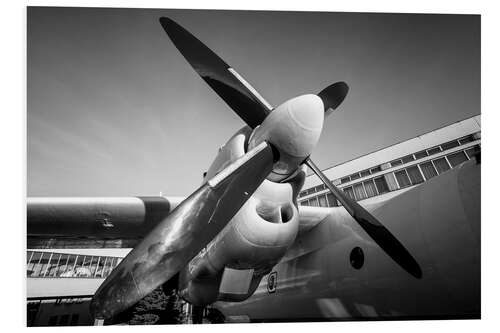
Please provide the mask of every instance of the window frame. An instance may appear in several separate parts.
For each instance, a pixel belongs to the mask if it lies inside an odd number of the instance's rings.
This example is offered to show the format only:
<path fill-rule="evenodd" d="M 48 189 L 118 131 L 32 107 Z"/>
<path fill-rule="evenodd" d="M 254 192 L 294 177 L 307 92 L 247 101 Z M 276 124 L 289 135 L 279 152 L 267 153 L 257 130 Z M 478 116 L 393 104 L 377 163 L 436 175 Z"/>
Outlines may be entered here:
<path fill-rule="evenodd" d="M 442 150 L 440 146 L 436 146 L 434 147 L 433 147 L 426 149 L 426 151 L 429 157 L 430 156 L 431 156 L 439 153 L 443 151 Z M 434 150 L 437 149 L 437 151 L 432 153 L 430 151 Z"/>
<path fill-rule="evenodd" d="M 371 198 L 372 197 L 378 196 L 379 194 L 378 190 L 374 181 L 374 178 L 371 178 L 364 181 L 363 180 L 363 185 L 365 189 L 366 195 L 367 193 L 367 198 Z M 368 191 L 366 191 L 366 184 L 364 183 L 368 183 L 368 182 L 372 184 L 374 189 L 375 189 L 375 194 L 371 196 L 368 196 Z"/>
<path fill-rule="evenodd" d="M 363 182 L 358 182 L 358 183 L 352 185 L 354 195 L 357 201 L 367 199 L 368 197 L 365 189 L 364 186 Z M 360 198 L 357 198 L 355 187 L 359 185 L 361 185 L 362 193 L 363 195 L 364 193 L 364 197 Z"/>
<path fill-rule="evenodd" d="M 420 168 L 418 164 L 417 164 L 410 166 L 405 169 L 409 179 L 412 186 L 420 184 L 426 181 L 425 180 L 425 179 L 421 169 Z M 415 168 L 418 172 L 420 176 L 421 180 L 421 181 L 415 183 L 412 181 L 412 177 L 410 177 L 410 174 L 408 170 L 409 169 L 411 168 Z"/>
<path fill-rule="evenodd" d="M 415 159 L 416 160 L 418 160 L 429 156 L 427 152 L 427 150 L 423 149 L 425 150 L 422 150 L 418 152 L 414 153 Z M 425 156 L 417 157 L 417 155 L 422 154 L 422 153 L 426 155 Z"/>
<path fill-rule="evenodd" d="M 455 140 L 451 140 L 440 145 L 442 151 L 446 151 L 457 147 L 461 145 L 460 144 L 458 140 L 456 138 Z M 445 147 L 446 145 L 446 149 Z"/>
<path fill-rule="evenodd" d="M 398 185 L 399 189 L 402 189 L 407 187 L 412 186 L 412 184 L 408 174 L 406 168 L 402 168 L 402 169 L 397 170 L 393 172 L 395 178 Z M 402 186 L 401 185 L 400 181 L 397 176 L 396 173 L 403 171 L 406 176 L 406 177 L 408 180 L 408 185 Z"/>
<path fill-rule="evenodd" d="M 451 167 L 452 168 L 454 168 L 459 165 L 469 160 L 470 160 L 467 155 L 465 151 L 464 150 L 460 150 L 447 155 L 446 156 Z M 465 155 L 465 160 L 453 166 L 449 158 L 450 156 L 459 155 L 459 154 L 463 154 L 464 157 Z"/>
<path fill-rule="evenodd" d="M 380 195 L 391 192 L 390 187 L 389 189 L 389 184 L 388 184 L 386 179 L 385 179 L 384 175 L 381 175 L 373 178 L 378 194 Z M 379 187 L 377 185 L 377 180 L 380 179 L 382 180 L 384 185 L 386 189 L 386 191 L 380 191 Z"/>
<path fill-rule="evenodd" d="M 438 175 L 440 175 L 445 172 L 450 170 L 451 168 L 451 166 L 449 162 L 446 157 L 447 156 L 442 156 L 438 158 L 432 160 L 432 162 L 435 168 L 438 173 Z M 439 172 L 439 170 L 436 165 L 435 161 L 443 159 L 446 161 L 446 162 L 448 166 L 448 169 L 443 171 L 444 172 Z"/>

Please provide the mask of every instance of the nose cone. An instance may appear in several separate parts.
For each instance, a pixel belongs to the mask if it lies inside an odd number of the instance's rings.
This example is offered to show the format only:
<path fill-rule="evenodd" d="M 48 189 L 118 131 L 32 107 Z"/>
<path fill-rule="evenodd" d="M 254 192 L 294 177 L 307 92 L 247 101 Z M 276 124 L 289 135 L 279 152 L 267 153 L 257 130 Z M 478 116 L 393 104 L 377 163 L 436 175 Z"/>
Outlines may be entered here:
<path fill-rule="evenodd" d="M 269 141 L 277 146 L 283 152 L 295 157 L 305 158 L 311 154 L 319 139 L 323 127 L 324 115 L 323 105 L 321 99 L 315 95 L 304 95 L 292 99 L 286 102 L 274 110 L 277 122 L 278 122 L 272 131 L 272 135 L 269 137 Z"/>
<path fill-rule="evenodd" d="M 322 130 L 324 118 L 323 103 L 320 98 L 316 95 L 308 95 L 300 96 L 294 99 L 292 99 L 288 105 L 288 111 L 294 123 L 306 131 L 311 131 L 316 132 Z"/>
<path fill-rule="evenodd" d="M 275 165 L 273 171 L 277 176 L 272 180 L 282 179 L 294 172 L 303 160 L 311 154 L 319 139 L 322 130 L 324 118 L 324 108 L 322 100 L 318 96 L 310 94 L 297 97 L 287 101 L 275 109 L 264 121 L 260 126 L 255 129 L 250 140 L 250 149 L 265 140 L 273 144 L 280 151 L 280 160 Z"/>

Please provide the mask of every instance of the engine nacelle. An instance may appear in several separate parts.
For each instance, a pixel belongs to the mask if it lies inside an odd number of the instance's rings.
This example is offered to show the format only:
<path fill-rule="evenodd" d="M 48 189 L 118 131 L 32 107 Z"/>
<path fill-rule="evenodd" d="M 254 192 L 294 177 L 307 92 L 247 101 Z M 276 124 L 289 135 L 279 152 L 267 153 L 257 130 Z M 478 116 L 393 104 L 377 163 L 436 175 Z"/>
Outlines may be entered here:
<path fill-rule="evenodd" d="M 179 289 L 182 297 L 194 305 L 208 305 L 218 300 L 233 301 L 241 301 L 252 295 L 264 275 L 270 272 L 273 266 L 278 263 L 296 238 L 299 226 L 299 218 L 297 206 L 295 199 L 305 179 L 305 170 L 301 170 L 287 182 L 277 183 L 268 180 L 264 181 L 219 235 L 189 263 L 188 267 L 181 273 Z M 245 153 L 245 147 L 250 130 L 246 128 L 237 133 L 220 151 L 214 163 L 207 173 L 207 178 L 216 173 L 213 169 L 218 169 L 227 163 L 227 157 L 234 159 Z"/>

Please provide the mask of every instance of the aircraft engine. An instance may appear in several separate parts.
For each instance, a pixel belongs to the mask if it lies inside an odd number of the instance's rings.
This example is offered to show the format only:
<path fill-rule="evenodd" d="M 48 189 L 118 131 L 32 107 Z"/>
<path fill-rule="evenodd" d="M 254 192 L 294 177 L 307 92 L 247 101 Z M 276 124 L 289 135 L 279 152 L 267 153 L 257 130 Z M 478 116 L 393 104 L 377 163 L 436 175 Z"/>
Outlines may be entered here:
<path fill-rule="evenodd" d="M 295 198 L 305 179 L 305 169 L 301 169 L 294 176 L 285 182 L 277 183 L 269 180 L 265 180 L 243 206 L 226 227 L 214 240 L 191 261 L 185 270 L 181 272 L 179 282 L 179 290 L 182 297 L 192 304 L 202 306 L 213 303 L 218 300 L 233 301 L 241 301 L 252 295 L 264 275 L 270 272 L 273 266 L 278 263 L 295 239 L 299 228 L 299 219 L 297 205 Z M 245 127 L 234 136 L 220 150 L 218 156 L 207 173 L 210 176 L 227 163 L 227 157 L 236 158 L 244 154 L 246 142 L 251 130 Z"/>

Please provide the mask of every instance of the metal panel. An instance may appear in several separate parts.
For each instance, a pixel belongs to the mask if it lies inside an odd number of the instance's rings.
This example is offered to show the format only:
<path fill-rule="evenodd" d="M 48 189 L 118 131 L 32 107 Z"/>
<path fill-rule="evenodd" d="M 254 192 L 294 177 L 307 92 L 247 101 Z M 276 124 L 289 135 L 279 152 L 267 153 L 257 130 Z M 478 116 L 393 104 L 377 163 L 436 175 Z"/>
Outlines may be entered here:
<path fill-rule="evenodd" d="M 238 270 L 232 269 L 225 267 L 222 279 L 219 290 L 220 293 L 228 294 L 232 294 L 247 295 L 253 275 L 254 269 L 242 270 Z"/>

